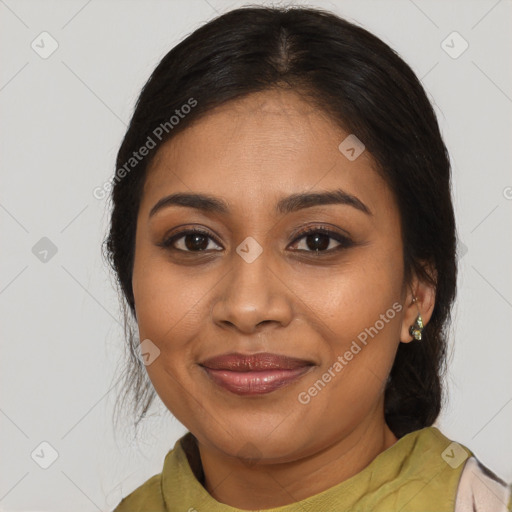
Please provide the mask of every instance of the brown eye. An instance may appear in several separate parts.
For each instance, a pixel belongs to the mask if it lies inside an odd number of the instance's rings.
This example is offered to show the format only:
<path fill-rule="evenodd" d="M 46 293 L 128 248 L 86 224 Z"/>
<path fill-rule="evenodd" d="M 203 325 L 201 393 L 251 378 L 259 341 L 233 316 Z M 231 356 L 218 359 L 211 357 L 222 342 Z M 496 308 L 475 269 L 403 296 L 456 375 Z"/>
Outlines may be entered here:
<path fill-rule="evenodd" d="M 217 250 L 210 247 L 210 241 L 216 242 L 208 232 L 195 229 L 197 230 L 188 230 L 177 233 L 166 239 L 159 245 L 168 249 L 185 252 L 198 252 L 210 250 Z"/>
<path fill-rule="evenodd" d="M 297 241 L 304 239 L 303 246 L 296 249 L 300 251 L 317 253 L 326 252 L 330 253 L 334 251 L 352 246 L 353 242 L 347 237 L 339 233 L 330 230 L 314 227 L 303 231 L 299 234 L 300 236 L 295 239 L 294 244 L 297 244 Z"/>

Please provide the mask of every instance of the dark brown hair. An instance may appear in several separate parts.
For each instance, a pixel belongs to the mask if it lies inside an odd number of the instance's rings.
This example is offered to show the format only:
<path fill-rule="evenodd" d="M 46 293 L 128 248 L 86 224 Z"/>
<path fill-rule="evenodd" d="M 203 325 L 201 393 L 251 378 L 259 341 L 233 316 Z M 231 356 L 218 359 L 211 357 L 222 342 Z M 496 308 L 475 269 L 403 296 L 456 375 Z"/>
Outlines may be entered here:
<path fill-rule="evenodd" d="M 117 156 L 116 168 L 126 170 L 113 182 L 111 227 L 103 246 L 125 303 L 125 323 L 129 357 L 125 375 L 125 399 L 130 396 L 137 422 L 144 416 L 156 394 L 137 355 L 138 342 L 129 323 L 136 320 L 132 284 L 136 221 L 147 168 L 159 146 L 216 106 L 252 93 L 273 88 L 287 88 L 298 92 L 347 132 L 356 134 L 378 164 L 378 170 L 393 193 L 401 215 L 405 280 L 409 282 L 413 271 L 422 279 L 436 285 L 436 301 L 432 316 L 425 328 L 422 342 L 400 343 L 385 391 L 385 419 L 397 437 L 432 424 L 439 414 L 443 400 L 442 376 L 445 368 L 447 333 L 456 287 L 456 230 L 451 196 L 449 156 L 441 136 L 436 116 L 420 82 L 411 69 L 387 44 L 366 30 L 327 11 L 313 8 L 277 8 L 249 6 L 227 12 L 200 27 L 165 55 L 151 75 L 140 94 L 129 126 Z M 126 164 L 137 150 L 147 143 L 149 136 L 157 144 L 150 154 L 127 172 Z M 168 122 L 171 116 L 192 98 L 197 103 L 174 124 Z M 166 125 L 165 129 L 156 139 L 155 128 Z M 432 276 L 427 270 L 427 265 L 436 270 Z"/>

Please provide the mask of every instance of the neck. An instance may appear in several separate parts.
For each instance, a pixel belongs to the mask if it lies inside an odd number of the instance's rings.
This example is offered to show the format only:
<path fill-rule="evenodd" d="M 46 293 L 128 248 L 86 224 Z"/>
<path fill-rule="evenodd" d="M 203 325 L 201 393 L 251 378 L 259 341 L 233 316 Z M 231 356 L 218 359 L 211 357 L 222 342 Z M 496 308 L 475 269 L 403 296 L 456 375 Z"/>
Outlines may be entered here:
<path fill-rule="evenodd" d="M 326 490 L 344 481 L 358 473 L 368 465 L 375 457 L 395 443 L 397 440 L 383 419 L 362 424 L 348 435 L 314 454 L 291 462 L 266 464 L 263 460 L 253 466 L 247 464 L 235 458 L 216 452 L 201 444 L 198 446 L 205 478 L 204 487 L 216 500 L 232 507 L 243 509 L 262 509 L 282 506 L 297 502 Z"/>

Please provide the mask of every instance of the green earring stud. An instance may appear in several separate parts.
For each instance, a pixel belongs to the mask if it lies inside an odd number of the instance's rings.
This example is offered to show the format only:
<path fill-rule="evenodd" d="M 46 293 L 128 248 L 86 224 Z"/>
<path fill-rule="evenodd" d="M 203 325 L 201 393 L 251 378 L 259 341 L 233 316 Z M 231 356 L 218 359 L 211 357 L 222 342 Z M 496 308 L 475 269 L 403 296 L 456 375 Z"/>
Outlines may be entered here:
<path fill-rule="evenodd" d="M 422 319 L 421 314 L 418 314 L 414 324 L 410 326 L 409 331 L 410 335 L 417 341 L 421 341 L 422 337 L 422 332 L 424 327 Z"/>

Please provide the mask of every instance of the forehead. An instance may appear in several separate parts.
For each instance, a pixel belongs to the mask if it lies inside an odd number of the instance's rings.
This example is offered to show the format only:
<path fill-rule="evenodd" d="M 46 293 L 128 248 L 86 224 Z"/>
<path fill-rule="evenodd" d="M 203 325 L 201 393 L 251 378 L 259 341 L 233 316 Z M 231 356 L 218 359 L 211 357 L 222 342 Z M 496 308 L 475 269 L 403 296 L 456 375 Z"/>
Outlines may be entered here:
<path fill-rule="evenodd" d="M 148 209 L 164 195 L 174 192 L 204 192 L 224 198 L 235 210 L 260 206 L 270 209 L 279 197 L 299 192 L 341 188 L 357 197 L 370 206 L 389 208 L 390 195 L 385 183 L 375 170 L 375 161 L 366 150 L 354 160 L 350 160 L 338 147 L 350 134 L 342 129 L 323 112 L 293 91 L 273 90 L 252 94 L 214 109 L 179 133 L 160 148 L 148 170 L 141 207 Z"/>

